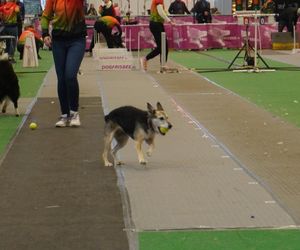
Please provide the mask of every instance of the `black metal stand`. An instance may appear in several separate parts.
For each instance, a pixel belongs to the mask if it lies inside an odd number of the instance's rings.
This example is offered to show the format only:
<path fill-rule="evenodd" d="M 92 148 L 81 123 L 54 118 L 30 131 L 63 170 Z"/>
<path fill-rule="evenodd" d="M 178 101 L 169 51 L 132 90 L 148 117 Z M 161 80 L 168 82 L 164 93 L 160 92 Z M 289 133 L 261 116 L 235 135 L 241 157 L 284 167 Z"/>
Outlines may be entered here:
<path fill-rule="evenodd" d="M 232 66 L 237 59 L 242 57 L 239 57 L 240 55 L 243 51 L 245 52 L 244 55 L 243 60 L 244 58 L 244 63 L 243 68 L 253 68 L 253 69 L 257 68 L 257 65 L 255 65 L 255 60 L 253 56 L 251 56 L 251 52 L 255 54 L 255 50 L 254 49 L 251 45 L 250 46 L 248 33 L 249 25 L 248 23 L 246 26 L 246 36 L 245 41 L 243 46 L 239 51 L 228 67 L 228 69 L 231 69 Z M 258 52 L 256 52 L 256 56 L 261 60 L 268 70 L 269 69 L 271 68 L 268 65 Z"/>

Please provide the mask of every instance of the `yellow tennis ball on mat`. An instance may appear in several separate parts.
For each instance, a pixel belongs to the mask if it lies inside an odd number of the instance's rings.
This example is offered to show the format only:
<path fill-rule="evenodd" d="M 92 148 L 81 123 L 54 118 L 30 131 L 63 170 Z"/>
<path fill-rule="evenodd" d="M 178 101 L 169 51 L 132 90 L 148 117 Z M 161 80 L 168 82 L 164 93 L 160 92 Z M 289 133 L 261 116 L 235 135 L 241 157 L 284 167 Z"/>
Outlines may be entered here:
<path fill-rule="evenodd" d="M 30 129 L 35 130 L 37 128 L 37 124 L 35 122 L 31 122 L 29 126 Z"/>

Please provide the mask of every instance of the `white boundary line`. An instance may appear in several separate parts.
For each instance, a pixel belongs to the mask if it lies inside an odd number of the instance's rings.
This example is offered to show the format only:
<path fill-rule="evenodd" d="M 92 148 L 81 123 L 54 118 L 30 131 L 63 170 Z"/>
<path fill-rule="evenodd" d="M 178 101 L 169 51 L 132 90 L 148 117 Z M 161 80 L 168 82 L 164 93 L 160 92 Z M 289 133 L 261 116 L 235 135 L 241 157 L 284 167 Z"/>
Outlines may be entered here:
<path fill-rule="evenodd" d="M 135 226 L 133 220 L 132 221 L 130 202 L 128 192 L 125 183 L 125 179 L 124 172 L 122 167 L 114 166 L 117 175 L 118 185 L 120 192 L 123 210 L 123 215 L 125 227 L 125 231 L 126 231 L 128 239 L 129 247 L 130 250 L 139 250 L 138 235 L 135 230 Z M 104 115 L 107 115 L 110 111 L 109 104 L 108 106 L 108 101 L 105 96 L 105 91 L 103 85 L 103 84 L 99 78 L 98 84 Z"/>

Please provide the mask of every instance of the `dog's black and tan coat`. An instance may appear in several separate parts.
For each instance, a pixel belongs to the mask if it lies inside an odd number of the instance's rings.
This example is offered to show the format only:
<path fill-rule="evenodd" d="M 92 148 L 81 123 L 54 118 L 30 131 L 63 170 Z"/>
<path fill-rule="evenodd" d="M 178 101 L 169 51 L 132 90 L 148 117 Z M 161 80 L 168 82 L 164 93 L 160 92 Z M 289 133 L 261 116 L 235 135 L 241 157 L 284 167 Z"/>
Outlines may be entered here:
<path fill-rule="evenodd" d="M 114 166 L 108 159 L 110 152 L 116 165 L 124 164 L 118 159 L 117 153 L 121 148 L 125 146 L 130 136 L 135 142 L 135 146 L 140 164 L 147 164 L 142 151 L 142 143 L 145 141 L 149 146 L 149 148 L 146 155 L 151 156 L 154 149 L 154 139 L 156 134 L 165 135 L 168 130 L 172 127 L 171 123 L 168 121 L 168 117 L 159 101 L 155 110 L 151 104 L 147 103 L 148 110 L 146 111 L 130 106 L 125 106 L 115 109 L 105 116 L 104 143 L 104 147 L 103 158 L 105 166 Z M 117 144 L 111 150 L 111 144 L 114 138 Z"/>

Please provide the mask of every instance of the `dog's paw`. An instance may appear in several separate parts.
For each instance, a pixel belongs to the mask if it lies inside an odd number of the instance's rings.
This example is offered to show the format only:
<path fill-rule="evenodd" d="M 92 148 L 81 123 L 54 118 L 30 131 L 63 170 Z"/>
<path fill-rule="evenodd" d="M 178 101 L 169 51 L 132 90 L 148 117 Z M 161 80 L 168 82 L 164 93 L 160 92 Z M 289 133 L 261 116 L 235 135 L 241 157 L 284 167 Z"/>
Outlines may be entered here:
<path fill-rule="evenodd" d="M 141 160 L 138 162 L 142 165 L 146 165 L 147 163 L 147 161 L 145 160 Z"/>
<path fill-rule="evenodd" d="M 152 156 L 152 150 L 151 152 L 150 150 L 146 152 L 147 156 L 150 157 Z"/>
<path fill-rule="evenodd" d="M 108 162 L 106 164 L 105 162 L 105 167 L 112 167 L 114 165 L 112 163 Z"/>

